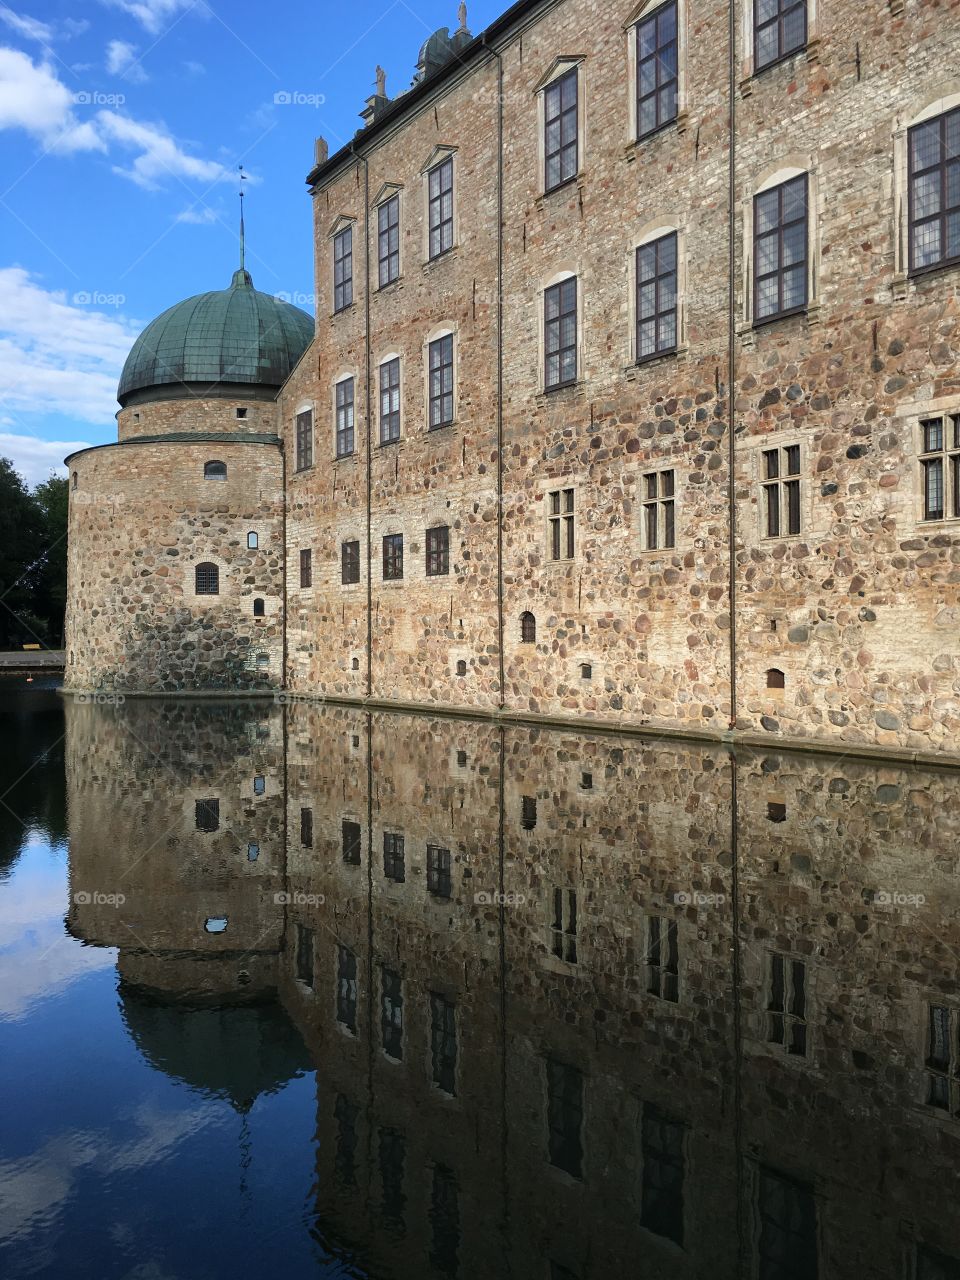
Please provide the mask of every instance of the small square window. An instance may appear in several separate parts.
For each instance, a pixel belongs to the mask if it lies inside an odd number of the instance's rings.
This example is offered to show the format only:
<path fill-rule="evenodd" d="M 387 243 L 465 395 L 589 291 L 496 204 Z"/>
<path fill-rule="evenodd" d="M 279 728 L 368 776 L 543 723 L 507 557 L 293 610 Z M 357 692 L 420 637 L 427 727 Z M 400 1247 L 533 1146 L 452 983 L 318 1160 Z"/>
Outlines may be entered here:
<path fill-rule="evenodd" d="M 236 418 L 239 420 L 246 419 L 248 415 L 248 409 L 245 407 L 237 407 L 235 413 L 236 411 Z"/>

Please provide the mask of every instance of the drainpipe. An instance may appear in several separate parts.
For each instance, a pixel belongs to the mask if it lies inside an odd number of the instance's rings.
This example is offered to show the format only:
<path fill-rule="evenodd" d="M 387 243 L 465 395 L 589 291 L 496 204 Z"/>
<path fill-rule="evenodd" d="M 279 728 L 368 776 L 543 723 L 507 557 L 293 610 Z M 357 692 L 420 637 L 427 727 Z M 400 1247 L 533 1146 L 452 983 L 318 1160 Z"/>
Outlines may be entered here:
<path fill-rule="evenodd" d="M 288 682 L 288 635 L 287 564 L 288 549 L 287 532 L 287 514 L 288 496 L 287 459 L 282 431 L 280 441 L 282 479 L 282 544 L 283 552 L 281 560 L 282 613 L 281 617 L 282 647 L 282 658 L 280 678 L 280 689 L 286 689 Z"/>
<path fill-rule="evenodd" d="M 728 294 L 728 383 L 727 392 L 728 424 L 728 487 L 729 631 L 730 704 L 729 729 L 735 729 L 737 720 L 737 587 L 736 572 L 737 526 L 735 465 L 735 390 L 737 370 L 735 273 L 736 267 L 736 0 L 729 0 L 729 129 Z"/>
<path fill-rule="evenodd" d="M 364 170 L 364 296 L 365 318 L 365 353 L 364 390 L 366 449 L 366 540 L 367 621 L 366 666 L 366 698 L 372 697 L 372 641 L 373 637 L 372 616 L 372 498 L 371 375 L 371 349 L 370 326 L 371 311 L 370 290 L 370 248 L 369 171 L 368 162 L 351 143 L 351 150 Z"/>

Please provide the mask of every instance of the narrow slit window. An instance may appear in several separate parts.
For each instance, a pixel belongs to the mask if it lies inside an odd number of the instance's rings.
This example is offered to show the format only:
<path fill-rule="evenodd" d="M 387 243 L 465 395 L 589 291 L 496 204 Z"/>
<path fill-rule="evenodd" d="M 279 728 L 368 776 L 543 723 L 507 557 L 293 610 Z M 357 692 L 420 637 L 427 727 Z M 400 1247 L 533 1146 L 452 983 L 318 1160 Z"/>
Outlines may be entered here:
<path fill-rule="evenodd" d="M 455 1002 L 439 993 L 431 992 L 430 997 L 431 1025 L 431 1054 L 433 1083 L 443 1092 L 451 1096 L 456 1096 L 457 1040 Z"/>
<path fill-rule="evenodd" d="M 352 540 L 343 543 L 341 547 L 341 585 L 351 585 L 360 582 L 360 540 Z"/>
<path fill-rule="evenodd" d="M 399 221 L 400 211 L 400 195 L 394 195 L 378 207 L 378 260 L 379 286 L 382 288 L 396 280 L 400 273 Z"/>
<path fill-rule="evenodd" d="M 428 429 L 433 430 L 449 425 L 454 422 L 454 365 L 453 334 L 447 334 L 431 342 L 428 349 L 429 377 L 429 410 Z"/>
<path fill-rule="evenodd" d="M 805 963 L 797 959 L 771 952 L 768 956 L 766 1041 L 782 1046 L 789 1055 L 805 1056 L 807 1052 L 807 980 Z"/>
<path fill-rule="evenodd" d="M 650 551 L 673 549 L 676 545 L 676 506 L 675 473 L 672 469 L 658 472 L 646 473 L 642 478 L 642 517 L 644 549 Z"/>
<path fill-rule="evenodd" d="M 403 1057 L 403 1005 L 402 982 L 400 974 L 387 966 L 381 966 L 381 1026 L 382 1044 L 385 1054 L 396 1061 L 401 1061 Z"/>
<path fill-rule="evenodd" d="M 353 248 L 352 227 L 348 226 L 334 236 L 334 311 L 339 312 L 350 306 L 353 300 Z"/>
<path fill-rule="evenodd" d="M 386 878 L 396 883 L 405 883 L 405 841 L 403 835 L 396 833 L 385 833 L 383 837 L 383 858 L 384 874 Z"/>
<path fill-rule="evenodd" d="M 671 1 L 643 18 L 637 25 L 637 134 L 639 140 L 670 123 L 677 118 L 679 75 L 678 48 L 678 12 L 676 0 Z"/>
<path fill-rule="evenodd" d="M 312 989 L 314 983 L 314 931 L 298 922 L 296 929 L 296 952 L 295 961 L 297 979 Z"/>
<path fill-rule="evenodd" d="M 642 245 L 636 250 L 636 358 L 639 363 L 676 350 L 678 342 L 678 238 L 676 232 L 672 232 L 650 243 Z"/>
<path fill-rule="evenodd" d="M 548 85 L 544 91 L 544 122 L 545 192 L 549 193 L 573 179 L 577 175 L 579 164 L 578 147 L 578 72 L 576 66 Z"/>
<path fill-rule="evenodd" d="M 300 842 L 302 847 L 307 848 L 312 848 L 314 841 L 314 834 L 313 809 L 310 807 L 302 807 L 300 811 Z"/>
<path fill-rule="evenodd" d="M 544 290 L 544 330 L 545 390 L 550 391 L 571 385 L 577 381 L 577 355 L 578 337 L 577 306 L 577 277 L 570 277 Z"/>
<path fill-rule="evenodd" d="M 337 459 L 353 455 L 355 447 L 355 387 L 354 380 L 351 376 L 337 383 L 335 389 L 336 451 Z"/>
<path fill-rule="evenodd" d="M 356 1033 L 357 1013 L 357 959 L 355 953 L 341 944 L 337 945 L 337 970 L 336 1013 L 337 1021 L 352 1033 Z"/>
<path fill-rule="evenodd" d="M 342 856 L 344 864 L 353 865 L 361 865 L 361 855 L 362 831 L 360 823 L 348 819 L 344 819 L 341 826 L 342 842 Z"/>
<path fill-rule="evenodd" d="M 547 1091 L 548 1152 L 550 1163 L 575 1178 L 582 1178 L 583 1146 L 583 1074 L 577 1067 L 551 1059 L 546 1059 Z"/>
<path fill-rule="evenodd" d="M 804 174 L 754 196 L 754 320 L 760 322 L 802 311 L 808 303 L 808 176 Z"/>
<path fill-rule="evenodd" d="M 647 989 L 649 993 L 669 1002 L 679 1002 L 679 954 L 677 921 L 652 915 L 649 921 L 646 963 L 647 969 Z"/>
<path fill-rule="evenodd" d="M 299 553 L 299 575 L 300 587 L 304 589 L 312 587 L 312 553 L 311 549 L 301 549 Z"/>
<path fill-rule="evenodd" d="M 428 176 L 429 223 L 429 258 L 434 259 L 453 248 L 453 157 L 448 157 L 430 170 Z"/>
<path fill-rule="evenodd" d="M 438 898 L 449 899 L 451 895 L 451 849 L 428 844 L 426 849 L 427 857 L 427 887 L 429 892 Z"/>
<path fill-rule="evenodd" d="M 536 642 L 536 620 L 535 616 L 532 612 L 526 611 L 521 614 L 520 620 L 521 636 L 521 642 L 527 644 L 532 644 Z"/>
<path fill-rule="evenodd" d="M 296 415 L 296 468 L 298 472 L 310 468 L 313 463 L 313 415 L 312 410 L 306 410 Z"/>
<path fill-rule="evenodd" d="M 555 887 L 553 893 L 553 901 L 551 927 L 551 949 L 554 956 L 566 963 L 578 964 L 577 939 L 578 922 L 576 889 Z"/>
<path fill-rule="evenodd" d="M 398 356 L 380 365 L 380 444 L 396 443 L 400 438 L 400 420 L 401 410 L 400 387 L 400 360 Z"/>
<path fill-rule="evenodd" d="M 762 481 L 763 492 L 765 536 L 770 539 L 798 535 L 801 531 L 801 458 L 799 444 L 786 447 L 764 451 L 762 457 L 763 476 Z"/>
<path fill-rule="evenodd" d="M 401 580 L 404 576 L 403 569 L 403 534 L 390 534 L 383 537 L 382 546 L 382 576 L 385 581 Z"/>
<path fill-rule="evenodd" d="M 549 550 L 551 560 L 557 561 L 573 559 L 575 554 L 575 492 L 572 488 L 550 492 L 547 499 L 548 508 Z"/>

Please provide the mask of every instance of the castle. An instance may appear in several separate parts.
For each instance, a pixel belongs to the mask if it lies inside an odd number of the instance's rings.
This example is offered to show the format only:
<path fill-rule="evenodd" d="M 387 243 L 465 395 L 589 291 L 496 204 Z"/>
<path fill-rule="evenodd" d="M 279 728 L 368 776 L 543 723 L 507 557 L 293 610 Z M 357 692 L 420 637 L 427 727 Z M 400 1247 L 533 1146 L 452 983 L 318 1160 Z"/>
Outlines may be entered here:
<path fill-rule="evenodd" d="M 479 36 L 443 29 L 425 42 L 411 89 L 389 99 L 382 72 L 355 139 L 331 156 L 320 139 L 312 172 L 317 320 L 258 291 L 242 269 L 229 289 L 181 302 L 148 327 L 132 351 L 120 385 L 119 442 L 72 456 L 66 689 L 146 693 L 281 689 L 292 695 L 859 750 L 955 757 L 960 714 L 960 380 L 957 288 L 960 248 L 960 31 L 955 9 L 923 0 L 728 0 L 519 0 Z"/>

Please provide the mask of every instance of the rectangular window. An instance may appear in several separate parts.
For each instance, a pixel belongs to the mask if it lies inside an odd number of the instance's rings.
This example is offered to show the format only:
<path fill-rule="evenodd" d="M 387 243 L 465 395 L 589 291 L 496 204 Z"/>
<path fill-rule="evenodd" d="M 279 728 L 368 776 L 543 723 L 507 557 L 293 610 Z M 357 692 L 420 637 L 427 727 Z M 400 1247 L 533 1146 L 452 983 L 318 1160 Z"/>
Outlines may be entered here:
<path fill-rule="evenodd" d="M 385 966 L 381 966 L 381 1025 L 383 1049 L 388 1056 L 398 1061 L 403 1059 L 403 1000 L 401 979 L 400 974 Z"/>
<path fill-rule="evenodd" d="M 451 851 L 445 848 L 428 844 L 426 848 L 427 858 L 427 888 L 430 893 L 441 898 L 448 899 L 451 895 Z"/>
<path fill-rule="evenodd" d="M 334 1172 L 337 1179 L 342 1185 L 350 1186 L 355 1185 L 356 1177 L 357 1123 L 359 1116 L 359 1107 L 338 1093 L 334 1108 L 334 1116 L 336 1124 L 336 1134 L 334 1160 Z"/>
<path fill-rule="evenodd" d="M 679 1002 L 678 930 L 676 921 L 651 915 L 649 920 L 648 945 L 646 958 L 647 974 L 647 989 L 649 993 L 670 1002 Z"/>
<path fill-rule="evenodd" d="M 765 537 L 772 538 L 798 535 L 801 530 L 800 445 L 763 451 L 763 479 L 765 527 Z"/>
<path fill-rule="evenodd" d="M 351 377 L 338 382 L 335 389 L 336 419 L 336 456 L 340 458 L 353 455 L 355 445 L 354 412 L 355 401 L 354 379 Z"/>
<path fill-rule="evenodd" d="M 544 91 L 544 146 L 545 168 L 544 187 L 547 194 L 577 176 L 578 168 L 578 68 L 573 68 L 546 87 Z"/>
<path fill-rule="evenodd" d="M 571 277 L 546 289 L 544 295 L 544 325 L 545 389 L 549 391 L 573 384 L 577 378 L 577 277 Z"/>
<path fill-rule="evenodd" d="M 298 923 L 296 927 L 296 975 L 299 981 L 312 988 L 314 984 L 314 931 Z"/>
<path fill-rule="evenodd" d="M 816 1207 L 812 1189 L 762 1165 L 758 1170 L 757 1205 L 759 1224 L 758 1253 L 758 1280 L 779 1280 L 788 1275 L 803 1280 L 816 1280 L 818 1273 Z"/>
<path fill-rule="evenodd" d="M 649 1230 L 682 1246 L 683 1240 L 684 1129 L 681 1124 L 667 1117 L 651 1104 L 644 1103 L 642 1119 L 642 1192 L 641 1224 Z"/>
<path fill-rule="evenodd" d="M 381 1213 L 384 1221 L 394 1233 L 402 1233 L 406 1200 L 404 1189 L 404 1173 L 406 1146 L 404 1136 L 396 1130 L 384 1128 L 379 1130 L 378 1152 L 382 1194 Z"/>
<path fill-rule="evenodd" d="M 555 561 L 573 559 L 575 552 L 575 530 L 574 489 L 551 491 L 548 495 L 548 522 L 550 558 Z"/>
<path fill-rule="evenodd" d="M 348 948 L 340 944 L 337 948 L 337 978 L 336 1011 L 337 1021 L 351 1032 L 356 1033 L 357 1001 L 357 956 Z"/>
<path fill-rule="evenodd" d="M 400 395 L 400 358 L 395 358 L 380 365 L 380 444 L 396 442 L 400 437 L 401 400 Z"/>
<path fill-rule="evenodd" d="M 360 543 L 357 539 L 343 543 L 341 547 L 341 585 L 357 584 L 360 580 Z"/>
<path fill-rule="evenodd" d="M 429 258 L 434 259 L 453 247 L 453 158 L 449 157 L 428 171 L 429 218 Z"/>
<path fill-rule="evenodd" d="M 456 1095 L 456 1070 L 457 1052 L 455 1003 L 438 993 L 430 992 L 431 1021 L 431 1054 L 433 1083 L 444 1092 L 452 1096 Z"/>
<path fill-rule="evenodd" d="M 579 1069 L 552 1059 L 547 1059 L 546 1067 L 547 1083 L 548 1150 L 550 1163 L 576 1178 L 582 1177 L 583 1076 Z"/>
<path fill-rule="evenodd" d="M 379 284 L 381 288 L 397 279 L 400 273 L 399 229 L 400 200 L 399 195 L 395 195 L 378 207 L 378 250 Z"/>
<path fill-rule="evenodd" d="M 920 271 L 960 260 L 960 107 L 936 118 L 915 126 L 909 130 L 908 141 L 910 250 L 909 257 L 911 271 Z"/>
<path fill-rule="evenodd" d="M 929 521 L 960 517 L 960 414 L 924 420 L 920 421 L 920 460 L 923 495 L 923 519 Z"/>
<path fill-rule="evenodd" d="M 405 844 L 403 835 L 385 832 L 383 836 L 383 861 L 385 877 L 397 883 L 403 883 L 405 879 Z"/>
<path fill-rule="evenodd" d="M 554 956 L 570 964 L 578 963 L 577 946 L 577 895 L 575 890 L 555 887 L 553 893 L 553 904 L 551 922 L 551 948 Z"/>
<path fill-rule="evenodd" d="M 431 1231 L 431 1241 L 429 1257 L 431 1267 L 442 1275 L 455 1276 L 458 1271 L 458 1250 L 460 1239 L 460 1224 L 458 1188 L 455 1175 L 451 1169 L 438 1163 L 433 1170 L 429 1216 Z"/>
<path fill-rule="evenodd" d="M 449 529 L 446 525 L 426 530 L 426 576 L 440 576 L 449 574 Z"/>
<path fill-rule="evenodd" d="M 313 809 L 308 807 L 302 807 L 300 811 L 300 843 L 303 848 L 312 848 L 314 840 L 313 819 Z"/>
<path fill-rule="evenodd" d="M 676 350 L 678 338 L 677 288 L 678 250 L 677 233 L 672 232 L 654 241 L 637 248 L 636 255 L 636 358 L 638 363 Z"/>
<path fill-rule="evenodd" d="M 808 303 L 807 269 L 808 249 L 808 175 L 802 174 L 778 186 L 758 194 L 754 198 L 754 321 L 759 322 L 802 311 Z"/>
<path fill-rule="evenodd" d="M 383 536 L 382 545 L 383 570 L 382 575 L 384 580 L 399 580 L 403 578 L 403 534 L 391 534 Z"/>
<path fill-rule="evenodd" d="M 429 343 L 428 356 L 429 382 L 429 411 L 428 428 L 432 430 L 451 424 L 454 420 L 454 342 L 452 334 L 448 334 Z"/>
<path fill-rule="evenodd" d="M 296 470 L 301 471 L 311 467 L 313 463 L 313 415 L 311 410 L 307 410 L 296 415 Z"/>
<path fill-rule="evenodd" d="M 342 855 L 344 863 L 351 865 L 360 865 L 361 859 L 361 846 L 362 832 L 360 824 L 351 820 L 343 819 L 342 824 Z"/>
<path fill-rule="evenodd" d="M 777 62 L 804 47 L 807 41 L 807 11 L 806 0 L 754 0 L 754 50 L 755 70 L 758 71 Z"/>
<path fill-rule="evenodd" d="M 195 800 L 195 826 L 198 831 L 209 833 L 219 829 L 219 798 L 214 798 Z"/>
<path fill-rule="evenodd" d="M 642 478 L 643 544 L 645 550 L 656 550 L 674 548 L 676 544 L 675 511 L 675 472 L 670 470 L 645 474 Z"/>
<path fill-rule="evenodd" d="M 806 967 L 803 961 L 772 953 L 768 957 L 766 1038 L 768 1042 L 782 1045 L 790 1055 L 805 1056 L 807 1048 L 806 995 Z"/>
<path fill-rule="evenodd" d="M 339 312 L 350 306 L 353 300 L 352 261 L 352 227 L 348 226 L 334 236 L 334 311 Z"/>
<path fill-rule="evenodd" d="M 960 1048 L 958 1044 L 958 1019 L 955 1009 L 940 1005 L 929 1005 L 928 1053 L 926 1061 L 926 1104 L 932 1107 L 955 1115 L 960 1113 Z"/>
<path fill-rule="evenodd" d="M 644 18 L 637 26 L 637 137 L 642 139 L 676 119 L 678 108 L 678 14 L 676 0 L 672 0 Z"/>
<path fill-rule="evenodd" d="M 299 553 L 299 579 L 301 588 L 308 588 L 312 586 L 312 551 L 309 549 L 301 549 Z"/>

